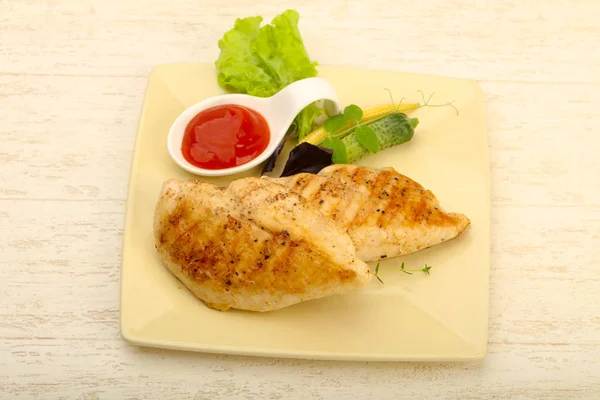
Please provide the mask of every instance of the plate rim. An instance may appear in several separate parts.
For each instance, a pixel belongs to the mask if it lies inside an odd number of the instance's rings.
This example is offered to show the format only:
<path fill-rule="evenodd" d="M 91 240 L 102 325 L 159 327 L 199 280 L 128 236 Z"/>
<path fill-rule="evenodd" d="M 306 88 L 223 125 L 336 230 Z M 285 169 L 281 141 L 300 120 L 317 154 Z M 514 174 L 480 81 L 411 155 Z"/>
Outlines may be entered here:
<path fill-rule="evenodd" d="M 152 82 L 163 70 L 179 66 L 215 65 L 209 62 L 172 62 L 155 65 L 148 75 L 135 133 L 135 140 L 130 164 L 122 239 L 119 303 L 119 332 L 124 341 L 132 345 L 198 353 L 219 354 L 275 358 L 284 358 L 312 360 L 401 362 L 456 362 L 480 360 L 487 356 L 489 336 L 489 309 L 490 305 L 489 290 L 491 263 L 491 193 L 489 143 L 486 108 L 482 89 L 479 80 L 439 75 L 399 71 L 391 69 L 378 69 L 331 64 L 320 64 L 319 67 L 374 72 L 397 73 L 409 76 L 416 76 L 468 82 L 472 84 L 482 102 L 482 119 L 484 131 L 485 151 L 484 157 L 487 165 L 485 172 L 485 193 L 487 201 L 487 214 L 490 220 L 487 226 L 488 239 L 486 245 L 488 254 L 486 300 L 486 314 L 485 341 L 479 346 L 470 346 L 474 351 L 469 356 L 466 352 L 460 355 L 444 354 L 417 354 L 393 353 L 387 354 L 360 352 L 331 352 L 325 351 L 280 349 L 274 348 L 266 349 L 247 346 L 215 345 L 204 343 L 193 344 L 162 339 L 153 340 L 144 338 L 128 331 L 123 310 L 123 303 L 126 296 L 123 283 L 125 272 L 125 259 L 129 250 L 126 244 L 129 230 L 132 229 L 133 209 L 133 184 L 139 168 L 137 161 L 140 155 L 141 131 L 147 112 L 148 101 Z"/>

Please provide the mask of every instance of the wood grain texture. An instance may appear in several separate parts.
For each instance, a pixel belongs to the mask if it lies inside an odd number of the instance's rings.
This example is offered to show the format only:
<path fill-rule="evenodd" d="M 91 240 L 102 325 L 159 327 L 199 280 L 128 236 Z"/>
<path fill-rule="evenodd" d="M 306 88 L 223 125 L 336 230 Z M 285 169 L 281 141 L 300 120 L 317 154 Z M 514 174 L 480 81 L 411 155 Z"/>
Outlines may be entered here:
<path fill-rule="evenodd" d="M 598 399 L 600 393 L 600 163 L 595 159 L 600 147 L 600 26 L 597 21 L 600 3 L 590 0 L 539 2 L 476 0 L 400 2 L 287 1 L 252 4 L 245 1 L 175 1 L 0 0 L 0 367 L 0 399 L 147 399 L 154 398 L 221 399 L 366 398 L 391 399 Z M 119 338 L 119 288 L 120 256 L 126 194 L 133 143 L 148 74 L 157 63 L 214 60 L 219 53 L 215 43 L 236 17 L 260 14 L 268 19 L 286 8 L 297 8 L 302 15 L 301 27 L 310 55 L 322 64 L 348 65 L 479 79 L 486 99 L 492 179 L 492 255 L 489 354 L 482 363 L 444 364 L 316 362 L 195 354 L 129 346 Z"/>

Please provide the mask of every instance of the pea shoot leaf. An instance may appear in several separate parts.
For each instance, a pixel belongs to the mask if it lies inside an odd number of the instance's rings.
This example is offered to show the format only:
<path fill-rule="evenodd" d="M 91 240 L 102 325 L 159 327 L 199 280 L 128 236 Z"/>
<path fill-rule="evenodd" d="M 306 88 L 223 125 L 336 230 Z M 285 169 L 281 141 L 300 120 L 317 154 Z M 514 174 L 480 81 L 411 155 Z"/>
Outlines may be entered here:
<path fill-rule="evenodd" d="M 358 125 L 354 131 L 356 140 L 363 146 L 368 149 L 372 153 L 377 153 L 379 150 L 379 142 L 375 132 L 371 127 L 364 125 Z"/>
<path fill-rule="evenodd" d="M 354 104 L 352 104 L 345 107 L 343 114 L 347 121 L 351 121 L 358 122 L 360 121 L 363 115 L 363 112 L 361 108 Z"/>
<path fill-rule="evenodd" d="M 329 136 L 323 141 L 322 146 L 329 149 L 333 150 L 333 155 L 332 159 L 333 163 L 338 164 L 347 164 L 347 156 L 346 147 L 342 140 L 338 138 Z"/>
<path fill-rule="evenodd" d="M 347 123 L 347 119 L 346 118 L 343 114 L 338 114 L 340 115 L 335 115 L 329 118 L 324 122 L 324 126 L 328 133 L 333 133 L 345 127 Z"/>

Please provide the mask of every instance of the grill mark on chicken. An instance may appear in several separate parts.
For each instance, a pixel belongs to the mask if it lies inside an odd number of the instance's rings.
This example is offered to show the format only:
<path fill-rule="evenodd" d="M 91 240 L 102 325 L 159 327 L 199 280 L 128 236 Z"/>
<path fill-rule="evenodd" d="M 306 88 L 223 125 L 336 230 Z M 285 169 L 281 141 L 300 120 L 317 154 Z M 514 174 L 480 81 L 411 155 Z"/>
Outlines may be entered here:
<path fill-rule="evenodd" d="M 391 200 L 392 194 L 394 190 L 393 180 L 390 171 L 382 171 L 385 178 L 383 188 L 380 188 L 378 192 L 378 196 L 381 200 L 380 227 L 387 227 L 391 223 L 393 219 L 398 218 L 399 215 L 393 211 Z"/>
<path fill-rule="evenodd" d="M 391 176 L 391 180 L 390 182 L 391 186 L 387 209 L 386 212 L 386 225 L 390 223 L 392 219 L 401 217 L 401 214 L 399 215 L 398 211 L 404 208 L 406 204 L 406 199 L 405 195 L 406 191 L 406 188 L 393 184 L 399 181 L 399 177 Z"/>
<path fill-rule="evenodd" d="M 382 227 L 382 221 L 385 210 L 385 203 L 381 197 L 379 193 L 381 187 L 384 187 L 386 180 L 386 171 L 379 172 L 373 171 L 370 176 L 373 181 L 373 185 L 369 187 L 370 191 L 370 197 L 374 205 L 375 211 L 373 215 L 375 220 L 373 224 Z"/>
<path fill-rule="evenodd" d="M 388 186 L 384 189 L 388 195 L 384 211 L 385 211 L 385 217 L 382 222 L 382 226 L 388 226 L 400 218 L 404 219 L 403 223 L 406 223 L 406 218 L 403 218 L 402 210 L 407 210 L 409 207 L 409 203 L 405 195 L 406 189 L 401 186 L 393 184 L 397 182 L 389 171 L 386 171 Z"/>
<path fill-rule="evenodd" d="M 340 205 L 343 193 L 341 193 L 334 183 L 329 180 L 316 176 L 312 179 L 319 187 L 317 195 L 310 199 L 313 203 L 323 200 L 322 206 L 323 212 L 334 220 L 337 220 L 340 213 Z"/>
<path fill-rule="evenodd" d="M 348 229 L 352 229 L 358 226 L 365 224 L 369 219 L 373 218 L 373 211 L 379 206 L 373 201 L 372 194 L 372 174 L 369 170 L 357 168 L 347 177 L 338 175 L 336 178 L 343 181 L 346 181 L 346 187 L 352 188 L 352 184 L 358 184 L 358 182 L 364 182 L 364 186 L 361 186 L 366 195 L 363 199 L 360 210 L 355 217 L 347 227 Z"/>
<path fill-rule="evenodd" d="M 301 192 L 305 190 L 306 187 L 310 184 L 310 180 L 308 179 L 306 179 L 306 175 L 302 174 L 304 175 L 299 176 L 297 180 L 296 181 L 296 185 L 295 189 L 297 192 Z"/>

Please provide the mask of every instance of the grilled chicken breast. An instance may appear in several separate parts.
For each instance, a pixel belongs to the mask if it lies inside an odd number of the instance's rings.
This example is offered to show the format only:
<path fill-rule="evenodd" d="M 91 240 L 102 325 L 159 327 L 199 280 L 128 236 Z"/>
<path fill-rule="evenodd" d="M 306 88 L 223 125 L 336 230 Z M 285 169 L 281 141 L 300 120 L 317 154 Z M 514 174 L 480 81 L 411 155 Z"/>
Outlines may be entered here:
<path fill-rule="evenodd" d="M 301 197 L 286 188 L 259 178 L 245 178 L 233 182 L 226 190 L 198 181 L 183 181 L 172 180 L 165 182 L 155 211 L 154 228 L 156 249 L 165 266 L 191 291 L 209 306 L 219 310 L 226 310 L 230 308 L 257 311 L 275 310 L 304 301 L 342 293 L 365 285 L 371 278 L 368 265 L 356 257 L 354 245 L 345 231 Z"/>
<path fill-rule="evenodd" d="M 339 224 L 350 236 L 356 248 L 358 258 L 367 262 L 408 254 L 452 239 L 460 235 L 470 223 L 469 219 L 461 214 L 443 212 L 437 199 L 432 192 L 423 188 L 420 184 L 390 168 L 378 170 L 352 165 L 337 164 L 325 168 L 317 174 L 302 173 L 290 177 L 265 179 L 285 186 L 308 200 L 324 214 Z"/>

